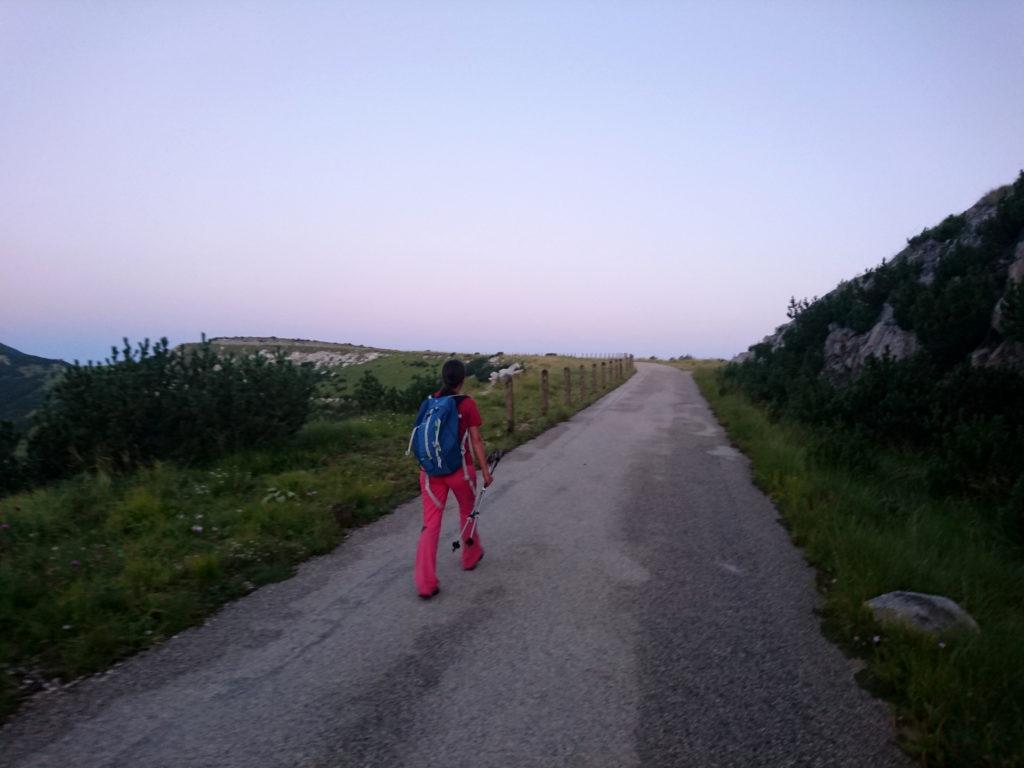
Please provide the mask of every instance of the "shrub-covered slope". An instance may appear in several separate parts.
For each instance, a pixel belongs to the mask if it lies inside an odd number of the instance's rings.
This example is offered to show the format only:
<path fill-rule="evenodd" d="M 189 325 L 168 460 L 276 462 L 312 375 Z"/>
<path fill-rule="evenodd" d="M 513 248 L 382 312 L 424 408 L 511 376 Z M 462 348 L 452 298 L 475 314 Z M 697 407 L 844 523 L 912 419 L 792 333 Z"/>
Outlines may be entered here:
<path fill-rule="evenodd" d="M 26 354 L 4 344 L 0 344 L 0 421 L 9 421 L 19 425 L 24 424 L 33 410 L 39 407 L 43 400 L 47 386 L 67 368 L 66 362 Z"/>
<path fill-rule="evenodd" d="M 826 450 L 842 455 L 845 461 L 869 461 L 873 446 L 915 447 L 930 457 L 932 489 L 943 492 L 957 491 L 990 499 L 993 516 L 1024 542 L 1024 173 L 1012 184 L 988 193 L 973 207 L 910 239 L 906 248 L 891 260 L 813 300 L 790 301 L 789 322 L 727 367 L 724 376 L 741 385 L 747 394 L 776 413 L 832 430 Z"/>

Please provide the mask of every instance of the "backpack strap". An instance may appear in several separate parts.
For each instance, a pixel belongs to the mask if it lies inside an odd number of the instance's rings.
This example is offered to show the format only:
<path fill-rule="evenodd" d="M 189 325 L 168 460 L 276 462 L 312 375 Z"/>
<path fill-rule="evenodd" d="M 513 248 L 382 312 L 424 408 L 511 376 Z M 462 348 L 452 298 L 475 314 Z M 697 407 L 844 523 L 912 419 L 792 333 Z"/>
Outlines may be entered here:
<path fill-rule="evenodd" d="M 467 429 L 460 444 L 460 450 L 464 479 L 468 482 L 470 479 L 466 457 L 466 453 L 468 449 L 469 433 Z"/>

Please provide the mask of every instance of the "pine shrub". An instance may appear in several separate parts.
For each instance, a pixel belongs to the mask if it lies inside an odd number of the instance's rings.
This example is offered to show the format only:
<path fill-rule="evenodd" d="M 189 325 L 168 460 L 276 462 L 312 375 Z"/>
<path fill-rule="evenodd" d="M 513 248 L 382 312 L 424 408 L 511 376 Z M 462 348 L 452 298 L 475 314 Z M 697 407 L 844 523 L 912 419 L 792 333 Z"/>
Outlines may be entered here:
<path fill-rule="evenodd" d="M 165 338 L 151 346 L 148 340 L 133 349 L 126 339 L 120 354 L 116 348 L 105 365 L 74 363 L 48 394 L 46 401 L 35 415 L 28 442 L 28 467 L 36 481 L 45 481 L 88 470 L 122 473 L 156 460 L 168 459 L 186 464 L 215 457 L 234 450 L 277 443 L 296 432 L 307 418 L 317 375 L 311 366 L 296 366 L 280 354 L 270 358 L 259 354 L 219 356 L 206 341 L 190 349 L 171 349 Z"/>
<path fill-rule="evenodd" d="M 1000 341 L 990 326 L 993 309 L 1003 293 L 1005 270 L 1024 231 L 1024 172 L 997 203 L 996 213 L 977 227 L 973 237 L 957 240 L 965 231 L 964 217 L 950 217 L 918 237 L 950 242 L 929 284 L 919 281 L 920 265 L 902 259 L 882 264 L 856 281 L 844 283 L 826 296 L 809 301 L 791 298 L 787 313 L 792 320 L 776 349 L 764 344 L 754 346 L 749 361 L 728 366 L 722 374 L 775 416 L 783 416 L 824 428 L 829 440 L 812 451 L 816 461 L 862 467 L 870 463 L 868 445 L 921 450 L 930 457 L 929 483 L 937 493 L 963 493 L 988 499 L 1006 520 L 1018 520 L 1024 473 L 1024 377 L 1016 370 L 973 367 L 968 356 L 978 346 Z M 909 359 L 870 358 L 854 381 L 835 388 L 824 378 L 824 343 L 832 327 L 846 327 L 863 334 L 875 323 L 885 303 L 893 307 L 897 323 L 916 334 L 924 349 Z M 1004 336 L 1024 341 L 1024 288 L 1013 284 L 1003 300 Z"/>

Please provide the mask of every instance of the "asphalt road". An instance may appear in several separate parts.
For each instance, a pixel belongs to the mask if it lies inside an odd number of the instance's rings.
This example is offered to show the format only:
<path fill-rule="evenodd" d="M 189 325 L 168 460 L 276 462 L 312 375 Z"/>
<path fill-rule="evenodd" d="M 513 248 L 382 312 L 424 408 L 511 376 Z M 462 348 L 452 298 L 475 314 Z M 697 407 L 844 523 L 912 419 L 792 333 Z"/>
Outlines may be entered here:
<path fill-rule="evenodd" d="M 507 456 L 489 493 L 480 528 L 487 557 L 474 572 L 462 572 L 448 545 L 458 522 L 450 501 L 438 556 L 442 593 L 429 603 L 418 599 L 412 581 L 412 560 L 421 522 L 418 501 L 351 535 L 334 553 L 305 564 L 294 579 L 263 588 L 225 608 L 209 622 L 68 690 L 37 696 L 0 733 L 0 766 L 589 766 L 886 766 L 906 763 L 893 745 L 888 711 L 854 684 L 854 667 L 819 631 L 813 573 L 790 542 L 771 503 L 751 484 L 748 463 L 729 444 L 689 375 L 667 367 L 639 364 L 636 377 L 576 417 Z"/>

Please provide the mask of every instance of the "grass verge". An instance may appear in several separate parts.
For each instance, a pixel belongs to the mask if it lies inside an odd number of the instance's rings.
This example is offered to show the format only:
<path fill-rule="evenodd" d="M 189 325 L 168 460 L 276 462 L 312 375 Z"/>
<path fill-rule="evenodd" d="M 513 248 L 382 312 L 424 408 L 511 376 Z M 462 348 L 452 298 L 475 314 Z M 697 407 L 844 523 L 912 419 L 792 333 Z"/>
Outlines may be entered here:
<path fill-rule="evenodd" d="M 374 520 L 418 493 L 416 461 L 404 455 L 413 416 L 385 413 L 307 424 L 285 447 L 240 452 L 200 468 L 158 464 L 129 476 L 83 475 L 55 485 L 0 499 L 0 718 L 10 713 L 25 695 L 53 684 L 104 669 L 118 659 L 159 642 L 196 623 L 223 604 L 269 582 L 289 577 L 299 562 L 335 548 L 348 528 Z M 483 432 L 489 448 L 511 448 L 535 436 L 603 396 L 621 382 L 592 387 L 591 360 L 543 357 L 519 359 L 528 369 L 515 379 L 516 428 L 511 434 L 505 429 L 503 389 L 471 381 L 465 390 L 477 399 L 484 421 Z M 550 409 L 541 415 L 540 372 L 543 366 L 551 370 Z M 573 401 L 565 402 L 562 368 L 573 369 Z M 579 365 L 588 370 L 586 397 L 580 397 Z"/>
<path fill-rule="evenodd" d="M 740 392 L 727 386 L 713 369 L 695 370 L 696 382 L 735 444 L 751 459 L 755 481 L 776 503 L 795 540 L 819 571 L 819 587 L 825 596 L 824 629 L 846 652 L 866 660 L 861 684 L 894 704 L 900 745 L 927 766 L 1024 766 L 1024 559 L 1021 552 L 984 521 L 992 517 L 970 500 L 932 497 L 926 489 L 924 457 L 894 453 L 879 454 L 869 467 L 851 469 L 830 458 L 829 435 L 788 422 L 774 422 Z M 865 600 L 896 589 L 947 595 L 973 614 L 982 628 L 979 636 L 937 640 L 914 632 L 877 626 L 863 605 Z"/>

